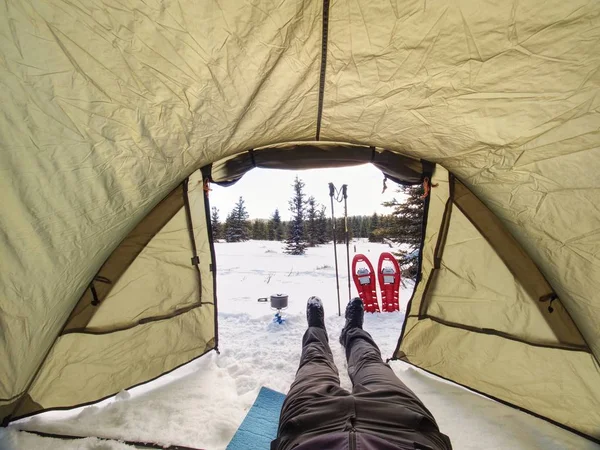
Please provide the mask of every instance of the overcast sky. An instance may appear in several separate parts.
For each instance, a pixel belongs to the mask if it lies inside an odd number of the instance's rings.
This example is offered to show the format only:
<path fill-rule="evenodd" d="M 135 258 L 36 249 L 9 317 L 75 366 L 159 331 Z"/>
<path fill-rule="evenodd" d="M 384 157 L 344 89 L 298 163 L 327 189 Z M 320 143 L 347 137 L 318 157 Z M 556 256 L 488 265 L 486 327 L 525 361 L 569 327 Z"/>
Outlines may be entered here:
<path fill-rule="evenodd" d="M 268 219 L 277 207 L 283 219 L 288 221 L 290 217 L 288 202 L 293 193 L 292 185 L 296 174 L 305 184 L 305 194 L 314 196 L 317 202 L 327 206 L 326 214 L 330 218 L 331 212 L 328 183 L 332 181 L 338 190 L 344 184 L 348 184 L 348 215 L 371 215 L 375 212 L 380 213 L 390 213 L 392 208 L 384 208 L 381 203 L 394 197 L 399 199 L 401 195 L 396 192 L 398 186 L 388 179 L 386 192 L 382 195 L 382 190 L 384 175 L 376 168 L 370 164 L 336 169 L 318 169 L 295 171 L 264 169 L 254 169 L 247 173 L 235 184 L 229 187 L 211 186 L 210 205 L 218 208 L 220 220 L 224 220 L 241 195 L 251 219 L 261 218 Z M 343 217 L 343 203 L 335 202 L 334 207 L 336 217 Z"/>

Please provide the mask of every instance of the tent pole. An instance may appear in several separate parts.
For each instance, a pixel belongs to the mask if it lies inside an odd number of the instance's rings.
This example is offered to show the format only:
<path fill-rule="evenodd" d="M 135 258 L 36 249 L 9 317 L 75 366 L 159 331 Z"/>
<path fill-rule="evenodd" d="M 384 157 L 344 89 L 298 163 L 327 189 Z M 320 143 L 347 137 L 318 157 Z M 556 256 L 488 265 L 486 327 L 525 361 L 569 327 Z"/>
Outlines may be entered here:
<path fill-rule="evenodd" d="M 340 297 L 339 280 L 338 267 L 336 241 L 336 226 L 334 212 L 334 201 L 333 201 L 335 190 L 333 183 L 329 183 L 329 194 L 331 199 L 332 219 L 332 234 L 334 246 L 334 257 L 335 263 L 336 283 L 337 290 L 338 310 L 338 315 L 341 316 L 341 308 Z"/>
<path fill-rule="evenodd" d="M 349 294 L 348 299 L 349 302 L 351 298 L 351 281 L 350 266 L 349 243 L 349 232 L 348 225 L 347 202 L 347 186 L 345 183 L 342 187 L 342 192 L 344 200 L 344 209 L 345 231 L 345 236 L 347 255 L 347 262 L 348 284 L 348 292 Z"/>

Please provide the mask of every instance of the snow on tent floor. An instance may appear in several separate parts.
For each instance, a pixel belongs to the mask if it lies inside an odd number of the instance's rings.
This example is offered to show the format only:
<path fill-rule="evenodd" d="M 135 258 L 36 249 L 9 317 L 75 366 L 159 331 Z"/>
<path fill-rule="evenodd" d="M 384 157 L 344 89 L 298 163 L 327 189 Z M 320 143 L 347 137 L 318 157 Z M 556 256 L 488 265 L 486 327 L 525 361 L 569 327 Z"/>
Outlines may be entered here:
<path fill-rule="evenodd" d="M 29 429 L 59 434 L 106 437 L 131 441 L 150 441 L 162 444 L 176 444 L 207 449 L 224 449 L 245 416 L 262 386 L 286 393 L 294 377 L 300 355 L 301 337 L 306 328 L 305 309 L 306 299 L 312 295 L 320 296 L 324 303 L 328 333 L 343 387 L 350 388 L 343 351 L 337 340 L 344 321 L 337 313 L 337 299 L 332 244 L 308 250 L 305 256 L 283 255 L 281 243 L 252 241 L 237 244 L 217 243 L 220 354 L 213 352 L 147 385 L 119 393 L 116 397 L 95 405 L 67 412 L 51 412 L 14 424 L 0 431 L 0 448 L 10 450 L 33 449 L 128 449 L 133 447 L 114 441 L 100 441 L 94 438 L 72 441 L 44 438 L 16 431 Z M 455 449 L 600 449 L 598 445 L 546 422 L 441 380 L 402 362 L 391 362 L 393 369 L 406 384 L 417 393 L 437 419 L 442 431 L 450 436 Z M 372 334 L 386 358 L 391 355 L 397 343 L 411 289 L 404 289 L 401 294 L 401 313 L 366 314 L 364 328 Z M 268 303 L 260 303 L 256 300 L 276 293 L 289 294 L 289 307 L 285 312 L 286 322 L 281 325 L 275 323 Z M 375 266 L 380 252 L 391 250 L 387 245 L 357 241 L 350 249 L 368 255 Z M 341 298 L 347 300 L 346 256 L 344 248 L 338 245 Z"/>

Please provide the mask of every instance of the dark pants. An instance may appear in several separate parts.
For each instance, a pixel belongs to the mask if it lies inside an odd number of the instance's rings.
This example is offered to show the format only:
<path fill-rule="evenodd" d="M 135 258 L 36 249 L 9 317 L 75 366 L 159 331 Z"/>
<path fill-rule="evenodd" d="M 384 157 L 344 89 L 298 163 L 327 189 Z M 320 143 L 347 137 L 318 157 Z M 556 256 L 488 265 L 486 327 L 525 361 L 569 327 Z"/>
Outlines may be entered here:
<path fill-rule="evenodd" d="M 381 353 L 369 333 L 359 328 L 348 330 L 345 344 L 349 375 L 353 384 L 352 394 L 340 387 L 339 376 L 329 345 L 326 330 L 310 326 L 303 337 L 303 348 L 299 368 L 281 411 L 277 440 L 272 448 L 286 450 L 310 438 L 327 433 L 352 430 L 377 436 L 393 443 L 416 442 L 418 448 L 451 449 L 450 440 L 439 429 L 432 415 L 414 393 L 400 381 L 389 366 L 382 361 Z"/>

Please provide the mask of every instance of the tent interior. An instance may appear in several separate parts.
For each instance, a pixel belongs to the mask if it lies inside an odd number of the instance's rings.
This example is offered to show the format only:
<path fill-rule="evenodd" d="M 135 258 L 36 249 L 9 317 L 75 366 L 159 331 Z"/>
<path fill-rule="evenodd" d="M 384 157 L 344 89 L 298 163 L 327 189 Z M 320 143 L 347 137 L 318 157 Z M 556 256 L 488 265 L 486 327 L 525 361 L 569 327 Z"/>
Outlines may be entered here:
<path fill-rule="evenodd" d="M 232 183 L 254 167 L 283 168 L 331 167 L 371 162 L 395 182 L 427 185 L 419 277 L 394 357 L 596 441 L 600 440 L 600 225 L 599 192 L 600 8 L 593 2 L 524 1 L 502 4 L 450 0 L 432 4 L 410 1 L 339 1 L 181 2 L 66 3 L 51 0 L 33 3 L 7 3 L 1 22 L 0 163 L 2 188 L 0 298 L 0 414 L 3 424 L 44 411 L 89 404 L 158 377 L 218 347 L 215 253 L 211 235 L 207 183 Z"/>

